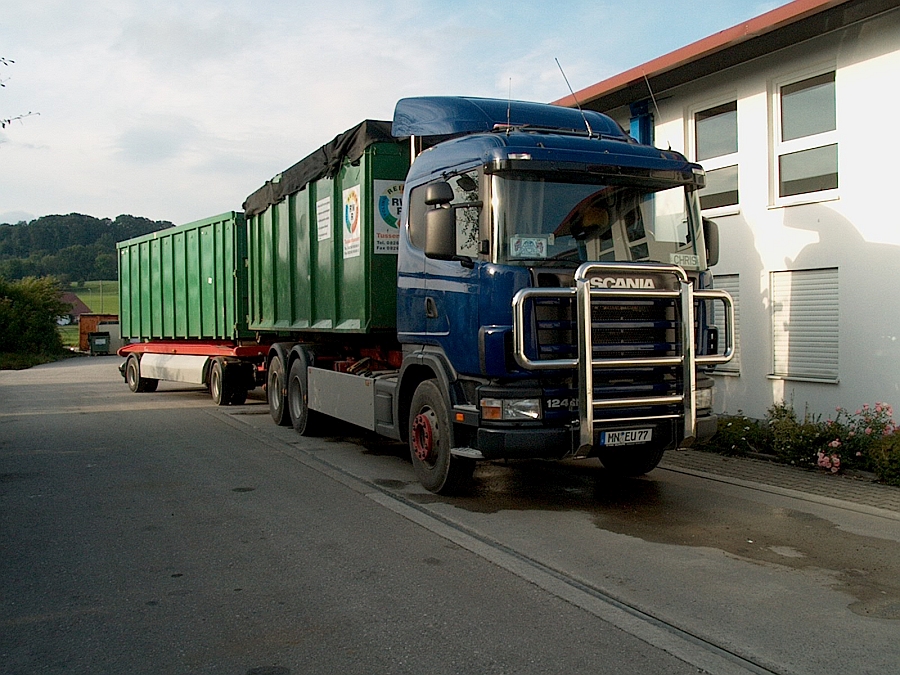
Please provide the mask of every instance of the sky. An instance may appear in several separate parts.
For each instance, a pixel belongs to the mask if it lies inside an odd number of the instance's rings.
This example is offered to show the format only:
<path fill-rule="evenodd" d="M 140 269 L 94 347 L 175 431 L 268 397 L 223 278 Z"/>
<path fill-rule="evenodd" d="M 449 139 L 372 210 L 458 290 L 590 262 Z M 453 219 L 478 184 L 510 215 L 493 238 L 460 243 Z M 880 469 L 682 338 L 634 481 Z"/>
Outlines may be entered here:
<path fill-rule="evenodd" d="M 553 102 L 569 93 L 556 59 L 576 91 L 786 3 L 782 1 L 712 0 L 453 0 L 317 0 L 0 0 L 0 120 L 23 116 L 0 130 L 0 223 L 14 223 L 52 214 L 80 213 L 106 219 L 125 214 L 182 223 L 241 208 L 244 199 L 266 181 L 363 119 L 391 119 L 397 99 L 420 95 L 461 95 Z"/>

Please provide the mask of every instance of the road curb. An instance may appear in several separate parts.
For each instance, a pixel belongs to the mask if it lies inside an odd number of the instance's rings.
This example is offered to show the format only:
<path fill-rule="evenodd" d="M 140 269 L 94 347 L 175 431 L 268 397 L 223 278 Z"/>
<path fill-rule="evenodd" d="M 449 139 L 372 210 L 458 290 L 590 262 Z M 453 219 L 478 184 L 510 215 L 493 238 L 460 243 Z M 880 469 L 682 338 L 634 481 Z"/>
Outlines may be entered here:
<path fill-rule="evenodd" d="M 843 476 L 834 476 L 758 459 L 739 457 L 729 457 L 692 450 L 679 450 L 665 454 L 660 469 L 691 475 L 721 482 L 853 511 L 869 515 L 900 521 L 900 490 L 894 487 Z M 758 480 L 749 479 L 744 476 L 758 476 Z"/>

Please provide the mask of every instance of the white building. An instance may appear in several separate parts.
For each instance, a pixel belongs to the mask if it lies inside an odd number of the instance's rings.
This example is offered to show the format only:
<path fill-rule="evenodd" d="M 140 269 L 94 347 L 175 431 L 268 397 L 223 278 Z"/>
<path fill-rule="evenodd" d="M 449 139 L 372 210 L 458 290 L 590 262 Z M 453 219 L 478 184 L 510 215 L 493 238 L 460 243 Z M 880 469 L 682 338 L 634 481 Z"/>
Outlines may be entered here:
<path fill-rule="evenodd" d="M 719 223 L 722 257 L 713 269 L 717 286 L 734 294 L 738 312 L 738 357 L 717 376 L 717 410 L 762 417 L 769 406 L 782 400 L 823 417 L 833 416 L 836 405 L 854 410 L 880 400 L 900 407 L 900 214 L 900 153 L 892 122 L 900 104 L 900 2 L 896 0 L 798 0 L 575 93 L 582 106 L 610 114 L 641 140 L 680 151 L 708 169 L 708 186 L 701 194 L 704 215 Z M 571 96 L 556 103 L 573 105 Z"/>

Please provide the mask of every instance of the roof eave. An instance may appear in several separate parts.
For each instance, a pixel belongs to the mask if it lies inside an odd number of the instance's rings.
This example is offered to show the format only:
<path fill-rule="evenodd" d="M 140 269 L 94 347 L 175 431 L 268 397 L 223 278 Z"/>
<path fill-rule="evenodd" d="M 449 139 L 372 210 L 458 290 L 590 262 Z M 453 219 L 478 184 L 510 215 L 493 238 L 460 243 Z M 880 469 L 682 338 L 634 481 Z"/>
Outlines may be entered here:
<path fill-rule="evenodd" d="M 781 31 L 788 34 L 787 29 L 846 4 L 866 5 L 862 12 L 853 12 L 855 20 L 874 15 L 897 4 L 892 0 L 863 0 L 855 3 L 851 0 L 795 0 L 771 11 L 652 60 L 553 102 L 557 105 L 573 107 L 579 104 L 588 109 L 607 111 L 633 101 L 648 98 L 647 81 L 650 81 L 654 92 L 659 92 L 756 56 L 764 48 L 760 39 Z M 793 38 L 817 35 L 824 27 L 833 28 L 848 24 L 849 19 L 842 17 L 836 21 L 819 21 Z M 770 51 L 773 46 L 778 48 L 778 44 L 769 44 Z M 748 43 L 759 45 L 755 50 Z"/>

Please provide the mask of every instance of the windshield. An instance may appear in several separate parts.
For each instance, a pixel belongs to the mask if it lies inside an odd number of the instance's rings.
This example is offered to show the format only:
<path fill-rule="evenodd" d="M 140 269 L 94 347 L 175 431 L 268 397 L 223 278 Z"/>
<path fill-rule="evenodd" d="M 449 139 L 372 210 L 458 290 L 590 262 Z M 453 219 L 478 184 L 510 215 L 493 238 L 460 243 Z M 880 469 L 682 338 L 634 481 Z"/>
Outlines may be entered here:
<path fill-rule="evenodd" d="M 569 260 L 577 263 L 586 261 L 617 262 L 637 261 L 673 263 L 696 270 L 700 264 L 697 242 L 701 239 L 694 194 L 681 185 L 666 189 L 553 181 L 545 176 L 532 174 L 501 175 L 495 174 L 492 181 L 492 211 L 498 227 L 500 262 L 507 263 Z"/>

